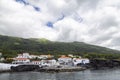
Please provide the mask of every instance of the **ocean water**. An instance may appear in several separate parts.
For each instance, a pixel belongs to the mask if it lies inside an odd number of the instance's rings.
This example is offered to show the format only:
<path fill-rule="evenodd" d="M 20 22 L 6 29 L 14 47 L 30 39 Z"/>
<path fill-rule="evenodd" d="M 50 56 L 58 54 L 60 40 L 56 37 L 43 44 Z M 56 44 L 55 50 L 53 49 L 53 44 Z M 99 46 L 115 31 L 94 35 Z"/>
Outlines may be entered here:
<path fill-rule="evenodd" d="M 65 72 L 53 73 L 37 72 L 22 72 L 6 73 L 0 73 L 0 80 L 120 80 L 120 69 L 109 69 L 105 70 L 88 70 L 76 72 Z"/>

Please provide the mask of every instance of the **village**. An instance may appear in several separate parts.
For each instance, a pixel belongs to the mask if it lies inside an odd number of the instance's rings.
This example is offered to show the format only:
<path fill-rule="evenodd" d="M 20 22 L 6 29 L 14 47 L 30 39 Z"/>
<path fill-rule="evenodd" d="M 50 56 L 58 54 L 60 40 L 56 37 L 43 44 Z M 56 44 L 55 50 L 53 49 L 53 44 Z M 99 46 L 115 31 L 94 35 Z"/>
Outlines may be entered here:
<path fill-rule="evenodd" d="M 21 65 L 39 65 L 39 67 L 54 67 L 55 69 L 55 67 L 59 68 L 64 67 L 71 67 L 80 66 L 80 67 L 90 63 L 90 60 L 87 58 L 82 58 L 81 56 L 71 55 L 73 54 L 65 55 L 61 55 L 56 59 L 55 60 L 54 55 L 49 55 L 51 54 L 45 55 L 31 55 L 28 53 L 21 53 L 23 54 L 18 54 L 16 57 L 12 58 L 7 58 L 7 60 L 10 59 L 8 60 L 12 60 L 12 62 L 8 64 L 11 64 L 12 66 Z M 4 61 L 5 59 L 2 57 L 0 59 L 0 61 Z M 6 65 L 6 69 L 8 67 L 10 68 L 10 66 L 7 66 Z M 1 52 L 0 55 L 1 57 L 2 55 L 2 54 Z M 2 64 L 4 64 L 3 62 Z M 4 67 L 5 68 L 5 66 L 2 67 Z"/>

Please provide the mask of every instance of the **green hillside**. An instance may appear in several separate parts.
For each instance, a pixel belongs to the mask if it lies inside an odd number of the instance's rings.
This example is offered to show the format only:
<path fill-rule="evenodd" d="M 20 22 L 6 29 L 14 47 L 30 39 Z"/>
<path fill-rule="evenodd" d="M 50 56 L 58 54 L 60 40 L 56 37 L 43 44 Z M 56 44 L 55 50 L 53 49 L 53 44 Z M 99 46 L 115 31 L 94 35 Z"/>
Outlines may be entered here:
<path fill-rule="evenodd" d="M 1 51 L 4 55 L 4 56 L 8 57 L 12 57 L 17 55 L 18 53 L 27 52 L 31 53 L 32 54 L 52 54 L 56 55 L 61 54 L 69 54 L 84 55 L 88 56 L 88 54 L 108 54 L 106 53 L 113 54 L 120 53 L 120 51 L 110 49 L 103 47 L 101 47 L 93 45 L 88 44 L 81 42 L 53 42 L 46 39 L 36 39 L 34 38 L 26 39 L 15 37 L 4 36 L 0 35 L 0 53 Z"/>

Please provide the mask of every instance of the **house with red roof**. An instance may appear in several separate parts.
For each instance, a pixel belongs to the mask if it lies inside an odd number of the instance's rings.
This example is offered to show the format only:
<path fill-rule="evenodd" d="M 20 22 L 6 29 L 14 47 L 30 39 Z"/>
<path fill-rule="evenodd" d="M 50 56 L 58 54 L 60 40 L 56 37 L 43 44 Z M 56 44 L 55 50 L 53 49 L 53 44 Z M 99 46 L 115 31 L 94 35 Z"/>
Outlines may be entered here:
<path fill-rule="evenodd" d="M 30 59 L 26 58 L 14 58 L 14 61 L 11 63 L 18 64 L 23 64 L 30 63 Z"/>
<path fill-rule="evenodd" d="M 58 58 L 58 62 L 61 64 L 67 64 L 71 62 L 72 62 L 72 58 L 64 55 L 62 55 L 62 56 Z"/>

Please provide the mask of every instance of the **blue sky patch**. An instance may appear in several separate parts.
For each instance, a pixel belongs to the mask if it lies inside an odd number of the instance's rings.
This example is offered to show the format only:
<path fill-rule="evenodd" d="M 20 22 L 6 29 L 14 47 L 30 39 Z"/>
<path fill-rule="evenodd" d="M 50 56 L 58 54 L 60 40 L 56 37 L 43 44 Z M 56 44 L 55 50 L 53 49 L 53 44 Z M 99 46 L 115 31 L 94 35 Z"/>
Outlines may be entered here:
<path fill-rule="evenodd" d="M 26 0 L 17 0 L 15 1 L 21 3 L 25 5 L 29 5 L 28 1 Z"/>
<path fill-rule="evenodd" d="M 40 8 L 35 6 L 32 7 L 37 11 L 40 11 Z"/>
<path fill-rule="evenodd" d="M 49 21 L 49 22 L 46 23 L 46 27 L 47 26 L 51 28 L 53 28 L 53 23 Z"/>
<path fill-rule="evenodd" d="M 32 5 L 26 0 L 15 0 L 15 1 L 25 5 L 29 5 L 33 7 L 35 10 L 36 11 L 40 11 L 40 8 L 36 6 Z"/>

